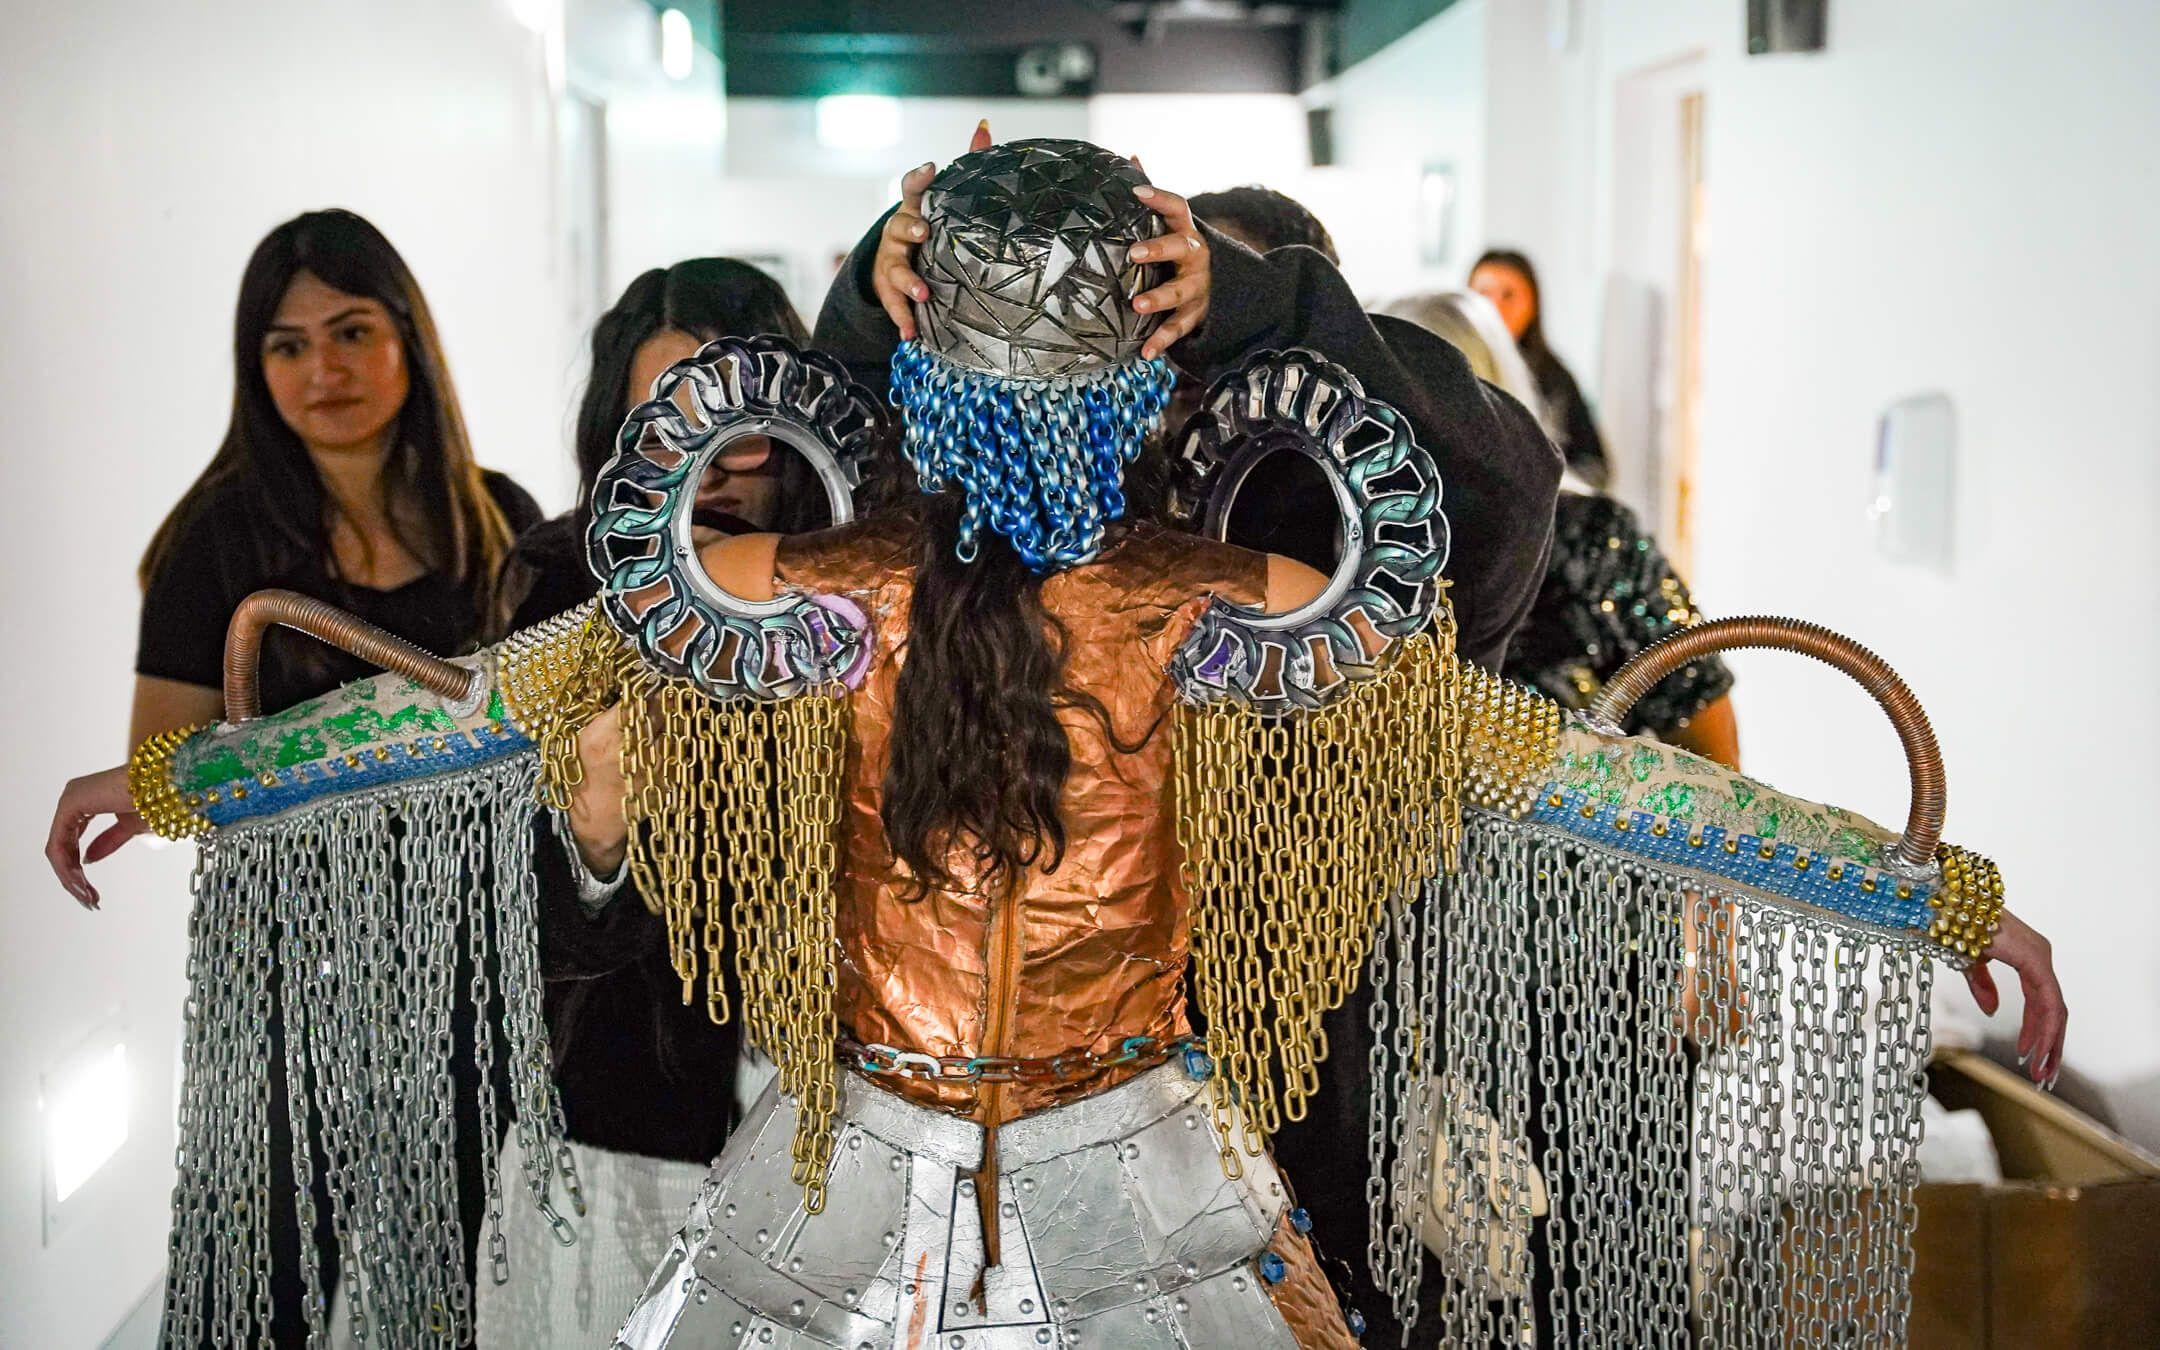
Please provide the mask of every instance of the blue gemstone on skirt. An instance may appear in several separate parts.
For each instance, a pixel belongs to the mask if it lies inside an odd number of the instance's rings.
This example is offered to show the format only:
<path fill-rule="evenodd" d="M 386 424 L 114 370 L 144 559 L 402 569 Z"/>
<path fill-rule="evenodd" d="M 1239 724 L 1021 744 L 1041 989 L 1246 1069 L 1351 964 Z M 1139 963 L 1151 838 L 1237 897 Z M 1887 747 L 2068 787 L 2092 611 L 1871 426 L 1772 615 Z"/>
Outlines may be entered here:
<path fill-rule="evenodd" d="M 1271 1285 L 1281 1282 L 1287 1276 L 1287 1264 L 1281 1256 L 1271 1250 L 1261 1256 L 1259 1263 L 1259 1272 L 1264 1280 Z"/>
<path fill-rule="evenodd" d="M 1289 1223 L 1298 1234 L 1310 1234 L 1313 1224 L 1308 1211 L 1302 1207 L 1297 1207 L 1290 1210 L 1288 1214 Z"/>
<path fill-rule="evenodd" d="M 1193 1048 L 1186 1051 L 1183 1058 L 1184 1067 L 1190 1078 L 1197 1080 L 1204 1080 L 1210 1077 L 1214 1070 L 1213 1061 L 1205 1051 L 1197 1048 Z"/>
<path fill-rule="evenodd" d="M 1346 1322 L 1349 1330 L 1353 1337 L 1361 1338 L 1367 1329 L 1367 1323 L 1361 1312 L 1353 1308 L 1347 1311 Z"/>

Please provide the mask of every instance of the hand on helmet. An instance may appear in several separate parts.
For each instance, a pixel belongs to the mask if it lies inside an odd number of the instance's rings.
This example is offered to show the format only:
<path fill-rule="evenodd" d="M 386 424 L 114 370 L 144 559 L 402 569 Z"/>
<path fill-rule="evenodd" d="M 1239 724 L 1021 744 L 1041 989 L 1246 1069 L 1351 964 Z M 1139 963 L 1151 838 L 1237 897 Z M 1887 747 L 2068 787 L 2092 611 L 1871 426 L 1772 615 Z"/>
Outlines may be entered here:
<path fill-rule="evenodd" d="M 1134 263 L 1157 263 L 1171 268 L 1170 279 L 1132 301 L 1136 312 L 1163 314 L 1162 322 L 1143 347 L 1142 357 L 1155 359 L 1200 325 L 1208 309 L 1211 273 L 1207 245 L 1184 198 L 1155 186 L 1136 187 L 1139 198 L 1164 218 L 1168 228 L 1165 234 L 1133 246 L 1129 256 Z M 886 220 L 872 264 L 874 294 L 905 342 L 918 336 L 912 305 L 929 299 L 929 289 L 913 267 L 914 249 L 927 239 L 928 227 L 922 212 L 923 195 L 938 170 L 933 161 L 911 170 L 901 181 L 902 201 Z M 969 147 L 970 154 L 987 148 L 993 143 L 986 120 L 978 124 Z"/>

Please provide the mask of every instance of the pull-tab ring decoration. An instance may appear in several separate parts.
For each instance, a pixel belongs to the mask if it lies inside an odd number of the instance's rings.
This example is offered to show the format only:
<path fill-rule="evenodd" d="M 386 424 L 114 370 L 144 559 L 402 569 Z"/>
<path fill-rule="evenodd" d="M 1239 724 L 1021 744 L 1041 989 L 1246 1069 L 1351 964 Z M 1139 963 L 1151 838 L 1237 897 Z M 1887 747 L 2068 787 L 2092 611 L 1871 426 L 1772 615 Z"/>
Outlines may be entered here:
<path fill-rule="evenodd" d="M 858 679 L 869 654 L 869 628 L 857 607 L 840 597 L 785 595 L 757 603 L 722 588 L 703 567 L 690 535 L 696 496 L 707 467 L 727 446 L 750 436 L 766 436 L 799 452 L 817 475 L 836 527 L 853 519 L 853 497 L 887 416 L 876 398 L 831 358 L 770 336 L 718 339 L 661 374 L 650 399 L 633 409 L 619 434 L 616 453 L 595 481 L 586 545 L 588 564 L 602 582 L 601 609 L 647 664 L 666 676 L 688 680 L 716 699 L 784 699 L 815 685 Z"/>
<path fill-rule="evenodd" d="M 1190 528 L 1224 539 L 1236 495 L 1259 464 L 1277 452 L 1299 453 L 1321 469 L 1338 510 L 1338 561 L 1322 593 L 1297 610 L 1276 614 L 1214 598 L 1177 652 L 1170 668 L 1187 702 L 1241 701 L 1266 714 L 1321 706 L 1357 678 L 1373 675 L 1392 644 L 1427 627 L 1441 606 L 1450 538 L 1437 468 L 1399 411 L 1366 395 L 1355 376 L 1310 350 L 1261 353 L 1216 382 L 1178 435 L 1172 510 Z M 1380 652 L 1369 655 L 1361 630 L 1381 638 Z"/>

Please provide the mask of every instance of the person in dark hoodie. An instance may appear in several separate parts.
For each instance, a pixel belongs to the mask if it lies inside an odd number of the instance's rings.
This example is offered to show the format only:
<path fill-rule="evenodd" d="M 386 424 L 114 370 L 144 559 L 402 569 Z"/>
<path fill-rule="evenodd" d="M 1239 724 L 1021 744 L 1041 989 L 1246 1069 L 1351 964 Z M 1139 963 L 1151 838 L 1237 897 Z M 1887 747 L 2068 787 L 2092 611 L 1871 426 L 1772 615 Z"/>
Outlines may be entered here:
<path fill-rule="evenodd" d="M 1371 395 L 1399 409 L 1439 469 L 1453 542 L 1446 570 L 1462 656 L 1496 672 L 1544 579 L 1563 461 L 1533 415 L 1513 398 L 1477 378 L 1458 349 L 1411 322 L 1366 312 L 1337 269 L 1326 231 L 1292 200 L 1269 192 L 1270 221 L 1291 222 L 1292 238 L 1264 232 L 1254 213 L 1226 211 L 1222 200 L 1251 201 L 1253 189 L 1192 199 L 1199 233 L 1189 246 L 1209 251 L 1211 281 L 1206 305 L 1194 319 L 1181 307 L 1163 347 L 1179 372 L 1179 386 L 1198 391 L 1256 351 L 1305 346 L 1348 369 Z M 1385 1298 L 1366 1276 L 1370 994 L 1362 986 L 1324 1021 L 1330 1051 L 1304 1121 L 1287 1125 L 1272 1140 L 1276 1157 L 1297 1188 L 1344 1301 L 1364 1313 L 1372 1345 L 1401 1339 Z M 897 207 L 859 242 L 836 277 L 817 321 L 814 345 L 844 362 L 860 381 L 882 388 L 895 346 L 914 331 L 909 305 L 922 284 L 911 269 L 919 218 Z M 1241 500 L 1229 542 L 1284 554 L 1326 571 L 1334 566 L 1334 507 L 1298 483 L 1255 476 L 1245 490 L 1262 498 L 1253 512 Z M 929 164 L 903 178 L 903 193 L 919 194 L 935 172 Z"/>
<path fill-rule="evenodd" d="M 1192 331 L 1181 333 L 1166 354 L 1179 370 L 1180 387 L 1201 388 L 1257 351 L 1303 346 L 1350 370 L 1370 395 L 1398 408 L 1440 469 L 1453 544 L 1446 574 L 1458 629 L 1458 652 L 1480 665 L 1497 671 L 1510 637 L 1526 617 L 1543 577 L 1562 462 L 1533 416 L 1511 397 L 1476 378 L 1457 349 L 1409 321 L 1367 313 L 1325 252 L 1301 242 L 1257 251 L 1234 231 L 1216 226 L 1203 208 L 1214 193 L 1193 198 L 1201 247 L 1209 249 L 1213 278 L 1208 306 Z M 882 218 L 851 252 L 823 303 L 812 345 L 842 361 L 856 378 L 873 388 L 885 387 L 892 352 L 914 323 L 896 275 L 912 280 L 907 212 Z M 1309 522 L 1297 523 L 1309 541 L 1298 551 L 1274 548 L 1324 571 L 1333 567 L 1333 507 L 1312 503 Z M 903 191 L 916 192 L 932 176 L 928 165 L 903 180 Z M 1232 538 L 1245 547 L 1262 547 L 1254 539 Z"/>

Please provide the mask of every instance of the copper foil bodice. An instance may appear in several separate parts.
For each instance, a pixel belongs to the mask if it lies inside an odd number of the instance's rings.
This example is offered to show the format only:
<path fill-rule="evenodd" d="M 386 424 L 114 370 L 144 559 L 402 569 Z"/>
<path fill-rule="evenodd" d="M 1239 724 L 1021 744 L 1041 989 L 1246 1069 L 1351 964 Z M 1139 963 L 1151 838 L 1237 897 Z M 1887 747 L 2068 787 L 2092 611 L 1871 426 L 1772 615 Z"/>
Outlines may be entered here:
<path fill-rule="evenodd" d="M 1265 598 L 1265 556 L 1154 527 L 1135 527 L 1114 540 L 1097 562 L 1046 579 L 1042 603 L 1067 632 L 1066 680 L 1102 702 L 1131 753 L 1113 748 L 1090 713 L 1061 710 L 1073 761 L 1060 806 L 1069 844 L 1055 872 L 1028 871 L 1014 895 L 991 895 L 968 883 L 916 900 L 887 847 L 880 812 L 898 673 L 906 658 L 907 624 L 920 537 L 905 518 L 884 517 L 782 542 L 776 567 L 783 590 L 846 594 L 865 608 L 875 629 L 875 661 L 854 694 L 840 830 L 838 1017 L 859 1040 L 930 1054 L 1046 1058 L 1081 1050 L 1109 1054 L 1129 1035 L 1171 1039 L 1188 1031 L 1183 985 L 1187 956 L 1186 907 L 1175 828 L 1169 719 L 1175 696 L 1164 665 L 1212 593 L 1245 604 Z M 1136 1071 L 1130 1064 L 1046 1083 L 977 1084 L 878 1075 L 878 1082 L 907 1096 L 994 1123 L 1107 1088 Z"/>

